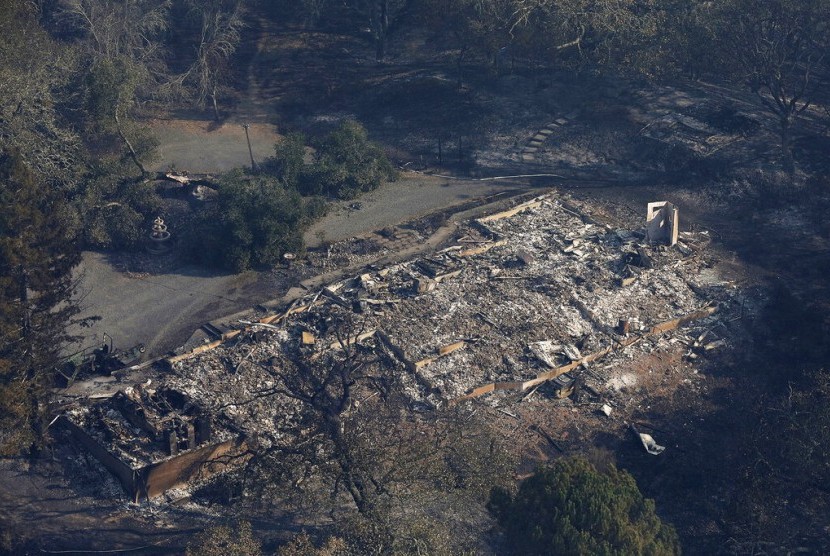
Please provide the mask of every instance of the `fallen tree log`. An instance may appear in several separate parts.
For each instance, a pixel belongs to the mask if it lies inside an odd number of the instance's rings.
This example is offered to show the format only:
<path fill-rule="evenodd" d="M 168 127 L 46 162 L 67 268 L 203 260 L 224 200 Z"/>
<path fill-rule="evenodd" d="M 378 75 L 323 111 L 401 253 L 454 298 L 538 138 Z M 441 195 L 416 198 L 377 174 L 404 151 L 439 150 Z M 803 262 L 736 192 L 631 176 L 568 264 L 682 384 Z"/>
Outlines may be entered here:
<path fill-rule="evenodd" d="M 189 185 L 202 185 L 217 190 L 219 189 L 218 179 L 215 175 L 209 174 L 190 174 L 186 172 L 179 173 L 169 172 L 158 172 L 154 175 L 156 180 L 173 182 L 178 183 L 184 186 Z"/>

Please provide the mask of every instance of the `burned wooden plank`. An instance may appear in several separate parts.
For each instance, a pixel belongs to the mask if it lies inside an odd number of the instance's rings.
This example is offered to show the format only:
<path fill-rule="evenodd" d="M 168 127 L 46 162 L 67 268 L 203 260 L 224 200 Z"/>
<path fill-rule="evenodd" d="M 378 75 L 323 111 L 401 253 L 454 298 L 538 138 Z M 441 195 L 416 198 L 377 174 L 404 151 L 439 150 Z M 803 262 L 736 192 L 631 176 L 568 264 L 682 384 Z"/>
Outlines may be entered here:
<path fill-rule="evenodd" d="M 478 247 L 463 250 L 458 252 L 458 256 L 463 257 L 467 257 L 482 254 L 494 248 L 503 246 L 507 244 L 507 240 L 499 240 L 494 242 L 482 245 Z"/>
<path fill-rule="evenodd" d="M 460 341 L 441 347 L 438 351 L 436 355 L 425 358 L 415 363 L 415 368 L 420 369 L 435 362 L 440 358 L 448 355 L 467 346 L 467 341 Z"/>
<path fill-rule="evenodd" d="M 547 196 L 544 195 L 520 204 L 510 209 L 489 215 L 478 219 L 479 222 L 484 223 L 500 220 L 514 216 L 525 210 L 533 208 L 539 207 Z"/>
<path fill-rule="evenodd" d="M 536 378 L 521 382 L 492 383 L 479 387 L 464 395 L 449 402 L 453 404 L 478 397 L 497 390 L 519 390 L 524 391 L 556 378 L 578 367 L 595 361 L 614 351 L 622 349 L 639 341 L 644 336 L 631 336 L 619 342 L 552 370 L 539 374 Z M 688 323 L 713 315 L 717 310 L 717 306 L 709 306 L 679 318 L 657 324 L 651 328 L 647 335 L 654 335 L 675 329 Z"/>
<path fill-rule="evenodd" d="M 541 426 L 534 424 L 529 428 L 538 434 L 547 441 L 547 442 L 561 453 L 564 453 L 565 451 L 559 443 L 548 433 Z"/>

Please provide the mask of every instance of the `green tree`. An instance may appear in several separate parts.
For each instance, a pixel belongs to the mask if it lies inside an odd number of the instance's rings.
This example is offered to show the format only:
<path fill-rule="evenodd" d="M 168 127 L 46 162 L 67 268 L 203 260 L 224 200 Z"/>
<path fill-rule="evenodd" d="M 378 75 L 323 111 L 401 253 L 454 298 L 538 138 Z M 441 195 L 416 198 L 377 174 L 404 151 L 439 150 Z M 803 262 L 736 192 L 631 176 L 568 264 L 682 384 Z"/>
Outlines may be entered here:
<path fill-rule="evenodd" d="M 306 138 L 304 134 L 296 132 L 287 134 L 280 142 L 275 144 L 275 156 L 266 162 L 265 167 L 287 186 L 302 189 L 301 182 L 306 172 L 305 163 L 305 148 Z"/>
<path fill-rule="evenodd" d="M 62 15 L 62 23 L 75 34 L 77 50 L 83 53 L 87 90 L 87 121 L 90 135 L 114 131 L 143 177 L 148 175 L 143 161 L 148 153 L 142 151 L 136 144 L 145 142 L 135 137 L 147 134 L 130 117 L 130 112 L 137 100 L 164 96 L 178 80 L 171 79 L 166 60 L 166 51 L 163 40 L 170 24 L 171 0 L 136 0 L 128 2 L 111 2 L 104 0 L 66 0 Z M 110 141 L 100 142 L 101 147 Z"/>
<path fill-rule="evenodd" d="M 656 514 L 653 501 L 642 497 L 633 476 L 612 466 L 602 473 L 585 459 L 558 459 L 551 467 L 541 469 L 521 484 L 515 497 L 500 489 L 494 489 L 489 505 L 503 528 L 512 551 L 517 554 L 629 555 L 634 554 L 669 555 L 680 553 L 677 536 L 672 526 L 662 523 Z"/>
<path fill-rule="evenodd" d="M 186 551 L 186 556 L 258 556 L 262 554 L 261 545 L 253 534 L 251 524 L 246 521 L 241 521 L 233 526 L 223 525 L 210 527 L 195 536 L 188 545 Z"/>
<path fill-rule="evenodd" d="M 346 120 L 323 139 L 318 148 L 313 173 L 309 178 L 303 193 L 310 194 L 325 194 L 344 199 L 354 198 L 361 193 L 373 190 L 380 186 L 383 181 L 396 179 L 397 172 L 379 146 L 368 140 L 368 134 L 363 126 L 352 120 Z"/>
<path fill-rule="evenodd" d="M 70 271 L 81 259 L 72 235 L 61 223 L 66 221 L 60 215 L 69 209 L 61 197 L 41 184 L 26 166 L 20 154 L 13 151 L 0 154 L 0 454 L 7 455 L 20 453 L 38 447 L 43 437 L 42 421 L 51 378 L 50 369 L 55 368 L 62 345 L 69 339 L 65 331 L 77 308 L 70 300 L 74 287 Z"/>
<path fill-rule="evenodd" d="M 102 146 L 104 151 L 109 150 L 105 143 L 95 138 L 102 137 L 108 141 L 108 134 L 115 132 L 126 149 L 126 154 L 139 170 L 142 178 L 150 175 L 143 163 L 152 159 L 156 154 L 157 140 L 143 127 L 137 124 L 129 118 L 129 111 L 133 104 L 140 77 L 136 71 L 135 65 L 122 58 L 109 59 L 105 58 L 96 63 L 87 74 L 87 93 L 86 112 L 90 142 Z"/>
<path fill-rule="evenodd" d="M 196 259 L 209 264 L 237 271 L 242 271 L 252 267 L 270 266 L 279 262 L 284 253 L 302 251 L 302 232 L 305 220 L 301 196 L 294 190 L 266 177 L 252 177 L 244 175 L 241 171 L 232 171 L 220 179 L 218 200 L 204 208 L 198 216 L 192 241 L 192 247 Z"/>
<path fill-rule="evenodd" d="M 88 246 L 109 248 L 134 245 L 147 216 L 158 211 L 158 198 L 152 188 L 134 179 L 133 158 L 141 164 L 149 160 L 155 148 L 155 140 L 123 115 L 127 105 L 118 100 L 133 97 L 137 81 L 121 58 L 100 57 L 95 65 L 82 47 L 52 40 L 40 26 L 34 3 L 0 0 L 0 99 L 0 150 L 16 150 L 42 186 L 59 193 L 70 203 L 63 205 L 62 213 L 53 215 L 71 236 L 78 233 Z M 131 148 L 120 148 L 123 143 L 118 137 L 119 130 Z M 96 157 L 89 156 L 89 149 L 95 150 Z M 86 130 L 83 135 L 74 130 Z"/>
<path fill-rule="evenodd" d="M 73 50 L 53 41 L 38 23 L 38 15 L 32 3 L 15 0 L 0 0 L 0 109 L 0 150 L 16 149 L 46 186 L 66 192 L 77 190 L 83 181 L 85 152 L 79 136 L 67 125 L 59 112 L 59 99 L 71 103 L 74 99 L 68 90 L 71 79 L 78 67 L 78 58 Z"/>
<path fill-rule="evenodd" d="M 91 248 L 116 249 L 132 249 L 141 246 L 149 228 L 149 223 L 161 210 L 162 203 L 145 165 L 156 158 L 158 142 L 148 129 L 127 116 L 128 108 L 132 101 L 122 102 L 133 97 L 129 68 L 119 61 L 103 60 L 88 74 L 89 93 L 87 100 L 90 127 L 85 137 L 92 151 L 98 153 L 98 157 L 89 157 L 84 184 L 76 202 L 83 215 L 83 238 L 85 245 Z"/>

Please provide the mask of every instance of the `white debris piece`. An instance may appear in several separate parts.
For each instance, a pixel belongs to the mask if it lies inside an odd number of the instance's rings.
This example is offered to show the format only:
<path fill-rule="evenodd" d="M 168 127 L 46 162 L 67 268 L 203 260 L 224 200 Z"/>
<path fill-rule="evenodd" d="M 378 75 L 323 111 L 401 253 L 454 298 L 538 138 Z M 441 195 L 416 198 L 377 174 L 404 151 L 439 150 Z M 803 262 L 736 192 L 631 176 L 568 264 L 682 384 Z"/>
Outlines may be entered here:
<path fill-rule="evenodd" d="M 544 340 L 542 341 L 534 342 L 529 344 L 528 347 L 535 356 L 546 365 L 552 368 L 557 367 L 557 361 L 556 354 L 561 352 L 562 346 L 549 340 Z"/>
<path fill-rule="evenodd" d="M 638 431 L 638 435 L 646 451 L 650 454 L 655 455 L 659 455 L 665 450 L 665 446 L 658 445 L 651 435 L 644 433 L 639 433 Z"/>

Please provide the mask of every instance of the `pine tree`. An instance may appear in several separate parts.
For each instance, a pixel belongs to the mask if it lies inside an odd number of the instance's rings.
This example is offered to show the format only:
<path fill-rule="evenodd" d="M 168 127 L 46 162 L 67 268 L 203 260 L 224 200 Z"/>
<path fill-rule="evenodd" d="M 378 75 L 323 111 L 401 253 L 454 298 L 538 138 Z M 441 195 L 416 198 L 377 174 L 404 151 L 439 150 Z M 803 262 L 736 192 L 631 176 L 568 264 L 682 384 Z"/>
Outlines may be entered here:
<path fill-rule="evenodd" d="M 37 451 L 43 436 L 42 423 L 52 372 L 59 358 L 61 346 L 68 340 L 66 326 L 78 310 L 71 300 L 73 285 L 71 272 L 81 259 L 73 237 L 66 229 L 67 204 L 54 190 L 38 182 L 18 151 L 0 152 L 0 455 L 10 455 Z"/>

